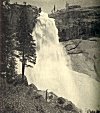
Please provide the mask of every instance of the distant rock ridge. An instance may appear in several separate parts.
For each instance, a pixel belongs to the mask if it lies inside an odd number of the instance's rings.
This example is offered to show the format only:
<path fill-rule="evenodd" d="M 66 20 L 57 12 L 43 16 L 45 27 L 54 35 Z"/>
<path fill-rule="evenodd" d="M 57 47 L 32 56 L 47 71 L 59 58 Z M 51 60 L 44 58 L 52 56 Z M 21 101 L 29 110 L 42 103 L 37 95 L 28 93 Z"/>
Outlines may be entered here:
<path fill-rule="evenodd" d="M 64 41 L 67 40 L 80 38 L 85 39 L 87 39 L 91 37 L 100 37 L 100 30 L 99 25 L 100 27 L 100 20 L 99 22 L 100 16 L 100 6 L 83 7 L 82 7 L 78 5 L 72 5 L 74 6 L 69 6 L 67 10 L 65 9 L 58 10 L 55 12 L 51 14 L 49 14 L 49 18 L 50 17 L 54 18 L 59 32 L 60 40 L 60 41 Z"/>

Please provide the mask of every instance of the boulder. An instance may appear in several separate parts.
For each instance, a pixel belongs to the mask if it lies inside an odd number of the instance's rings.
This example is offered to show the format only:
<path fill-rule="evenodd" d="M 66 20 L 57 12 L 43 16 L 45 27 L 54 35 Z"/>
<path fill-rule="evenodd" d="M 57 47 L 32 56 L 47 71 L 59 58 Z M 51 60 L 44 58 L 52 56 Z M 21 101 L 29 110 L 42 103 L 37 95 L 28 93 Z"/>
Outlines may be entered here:
<path fill-rule="evenodd" d="M 35 89 L 33 90 L 38 90 L 38 89 L 34 84 L 30 84 L 29 87 Z"/>
<path fill-rule="evenodd" d="M 60 104 L 64 104 L 66 101 L 63 97 L 59 97 L 57 100 L 58 103 Z"/>

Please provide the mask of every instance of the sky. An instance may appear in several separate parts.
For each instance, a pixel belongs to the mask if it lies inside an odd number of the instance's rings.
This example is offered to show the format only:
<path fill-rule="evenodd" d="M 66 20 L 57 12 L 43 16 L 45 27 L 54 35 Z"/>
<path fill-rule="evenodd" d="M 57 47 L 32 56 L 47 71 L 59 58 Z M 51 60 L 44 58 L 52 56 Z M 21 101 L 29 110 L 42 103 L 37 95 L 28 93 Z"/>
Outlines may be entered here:
<path fill-rule="evenodd" d="M 44 12 L 50 13 L 54 6 L 55 4 L 57 10 L 58 9 L 63 9 L 65 6 L 66 1 L 70 4 L 68 5 L 72 5 L 75 4 L 76 6 L 76 4 L 80 5 L 84 7 L 85 6 L 94 6 L 92 5 L 96 6 L 94 5 L 100 5 L 100 0 L 14 0 L 10 0 L 12 4 L 13 3 L 16 2 L 22 4 L 23 2 L 27 2 L 27 4 L 30 4 L 34 6 L 41 7 Z"/>

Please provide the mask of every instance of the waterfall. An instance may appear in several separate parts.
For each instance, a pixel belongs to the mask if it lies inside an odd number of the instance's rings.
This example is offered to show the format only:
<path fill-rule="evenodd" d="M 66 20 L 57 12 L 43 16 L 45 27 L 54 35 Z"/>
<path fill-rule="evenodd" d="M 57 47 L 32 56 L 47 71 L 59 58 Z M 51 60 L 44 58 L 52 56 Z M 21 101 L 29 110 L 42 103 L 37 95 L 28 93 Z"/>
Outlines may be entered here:
<path fill-rule="evenodd" d="M 82 109 L 98 109 L 98 108 L 100 105 L 100 95 L 99 97 L 100 91 L 100 86 L 99 82 L 98 82 L 87 75 L 73 71 L 70 66 L 71 66 L 71 64 L 69 56 L 64 52 L 64 48 L 63 47 L 59 42 L 58 31 L 55 24 L 55 20 L 53 18 L 49 18 L 47 14 L 42 12 L 41 12 L 39 17 L 37 18 L 37 22 L 32 34 L 34 40 L 35 39 L 36 40 L 37 52 L 37 57 L 36 66 L 35 64 L 34 68 L 27 68 L 25 73 L 26 73 L 28 80 L 29 83 L 32 83 L 36 85 L 39 89 L 44 90 L 48 89 L 51 91 L 52 91 L 59 96 L 62 96 L 67 99 L 71 101 L 78 107 Z"/>

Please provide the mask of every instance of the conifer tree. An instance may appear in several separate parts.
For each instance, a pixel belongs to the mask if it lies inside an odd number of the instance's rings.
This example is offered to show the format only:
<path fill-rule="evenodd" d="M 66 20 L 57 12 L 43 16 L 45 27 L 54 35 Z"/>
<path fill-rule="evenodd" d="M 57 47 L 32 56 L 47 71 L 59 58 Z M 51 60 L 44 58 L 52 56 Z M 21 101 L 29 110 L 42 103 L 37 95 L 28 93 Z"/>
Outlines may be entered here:
<path fill-rule="evenodd" d="M 21 8 L 21 13 L 19 21 L 18 29 L 17 30 L 18 32 L 16 42 L 17 40 L 17 49 L 16 49 L 18 52 L 18 56 L 17 56 L 20 60 L 22 63 L 22 81 L 24 81 L 25 69 L 26 66 L 30 66 L 32 65 L 28 65 L 27 62 L 29 62 L 35 64 L 36 60 L 35 44 L 34 39 L 33 41 L 32 34 L 31 36 L 32 31 L 29 24 L 28 20 L 28 16 L 27 9 L 26 5 L 23 5 Z"/>

